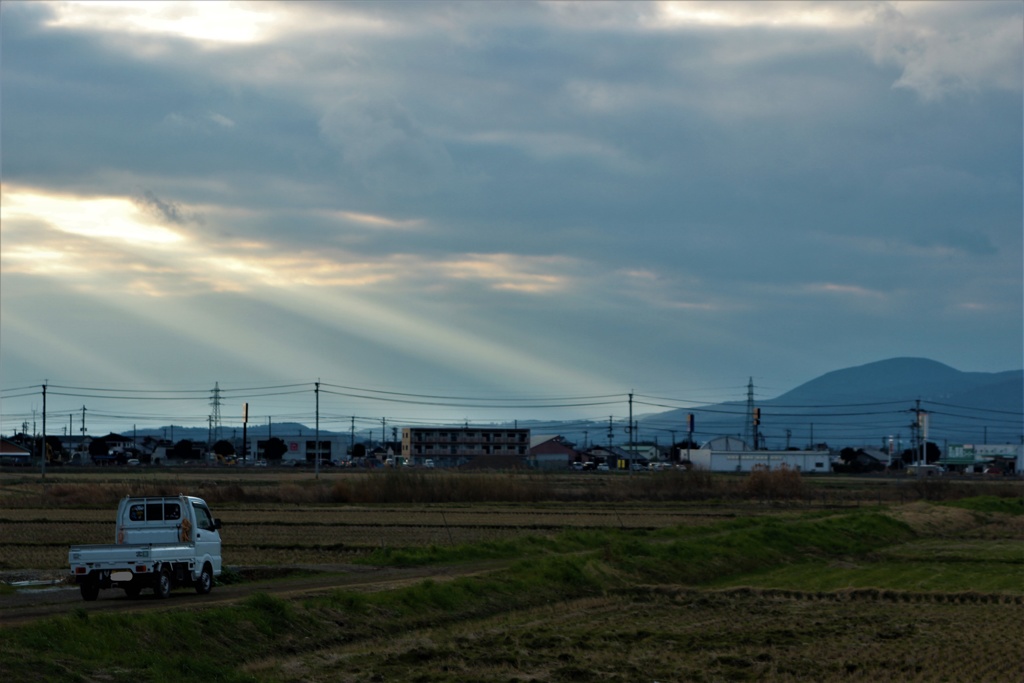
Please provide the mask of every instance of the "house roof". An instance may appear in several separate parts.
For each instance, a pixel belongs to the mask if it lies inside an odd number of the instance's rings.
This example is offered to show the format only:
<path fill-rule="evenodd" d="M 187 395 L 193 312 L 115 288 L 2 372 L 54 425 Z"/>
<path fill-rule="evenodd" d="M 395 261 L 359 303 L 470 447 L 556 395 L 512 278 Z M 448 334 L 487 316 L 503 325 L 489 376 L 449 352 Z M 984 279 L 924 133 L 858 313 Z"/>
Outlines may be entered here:
<path fill-rule="evenodd" d="M 30 450 L 20 445 L 5 439 L 0 439 L 0 455 L 15 456 L 26 456 L 31 454 Z"/>
<path fill-rule="evenodd" d="M 558 435 L 545 435 L 531 434 L 530 443 L 530 447 L 534 448 L 545 443 L 562 438 Z"/>
<path fill-rule="evenodd" d="M 133 439 L 119 434 L 114 433 L 110 433 L 100 438 L 102 438 L 104 441 L 111 442 L 129 442 Z"/>

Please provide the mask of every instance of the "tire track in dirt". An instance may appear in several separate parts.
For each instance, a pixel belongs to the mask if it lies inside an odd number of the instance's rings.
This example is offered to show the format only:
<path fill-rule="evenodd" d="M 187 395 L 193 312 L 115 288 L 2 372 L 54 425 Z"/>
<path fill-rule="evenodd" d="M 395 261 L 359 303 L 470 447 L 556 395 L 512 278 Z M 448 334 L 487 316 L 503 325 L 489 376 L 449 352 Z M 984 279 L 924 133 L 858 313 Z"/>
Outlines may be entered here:
<path fill-rule="evenodd" d="M 407 568 L 348 566 L 308 566 L 292 568 L 300 572 L 317 572 L 227 585 L 219 585 L 208 595 L 199 595 L 190 589 L 176 589 L 167 600 L 159 600 L 149 591 L 134 599 L 128 597 L 120 590 L 103 590 L 95 602 L 83 601 L 76 586 L 65 584 L 42 590 L 24 590 L 0 596 L 0 628 L 15 626 L 51 617 L 165 611 L 184 609 L 199 610 L 229 605 L 243 601 L 255 594 L 262 593 L 289 600 L 341 589 L 372 592 L 396 589 L 426 580 L 442 581 L 488 573 L 506 564 L 489 562 L 463 565 Z"/>

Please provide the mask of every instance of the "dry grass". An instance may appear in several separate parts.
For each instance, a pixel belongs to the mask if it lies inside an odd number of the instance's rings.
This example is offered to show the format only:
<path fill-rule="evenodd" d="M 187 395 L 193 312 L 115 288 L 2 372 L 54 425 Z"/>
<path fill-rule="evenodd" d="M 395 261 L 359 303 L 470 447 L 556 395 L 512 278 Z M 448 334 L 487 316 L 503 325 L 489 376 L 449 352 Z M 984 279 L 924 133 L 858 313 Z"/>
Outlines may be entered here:
<path fill-rule="evenodd" d="M 975 514 L 967 510 L 952 507 L 931 505 L 923 502 L 918 502 L 892 508 L 888 514 L 894 518 L 907 524 L 919 534 L 930 536 L 954 536 L 966 530 L 977 526 L 975 520 Z M 1008 519 L 1008 524 L 1016 521 Z"/>
<path fill-rule="evenodd" d="M 866 593 L 821 595 L 748 590 L 714 591 L 664 591 L 658 589 L 560 603 L 439 629 L 424 629 L 294 656 L 280 655 L 250 664 L 247 670 L 261 680 L 402 681 L 472 681 L 503 683 L 510 681 L 650 681 L 891 682 L 970 681 L 1013 682 L 1020 680 L 1021 659 L 1013 653 L 1012 633 L 1019 633 L 1020 606 L 1016 603 L 965 601 L 954 604 L 936 600 L 904 601 Z"/>
<path fill-rule="evenodd" d="M 769 469 L 761 465 L 755 466 L 749 477 L 743 483 L 742 490 L 744 495 L 752 498 L 774 500 L 790 500 L 801 499 L 805 497 L 805 484 L 801 472 L 783 465 L 775 469 Z"/>

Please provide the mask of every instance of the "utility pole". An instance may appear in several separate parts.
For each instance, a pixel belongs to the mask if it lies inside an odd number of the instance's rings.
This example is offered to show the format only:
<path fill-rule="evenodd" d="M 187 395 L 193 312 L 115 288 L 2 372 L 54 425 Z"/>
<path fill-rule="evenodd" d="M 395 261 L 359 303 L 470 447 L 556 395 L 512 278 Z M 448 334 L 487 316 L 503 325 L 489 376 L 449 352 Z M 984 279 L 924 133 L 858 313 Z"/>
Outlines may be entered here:
<path fill-rule="evenodd" d="M 691 448 L 693 437 L 695 419 L 693 413 L 689 413 L 687 418 L 688 428 L 687 451 L 687 461 L 691 463 Z"/>
<path fill-rule="evenodd" d="M 928 413 L 920 407 L 920 399 L 916 399 L 915 407 L 910 411 L 915 413 L 916 418 L 912 425 L 914 431 L 915 437 L 918 441 L 915 445 L 915 451 L 919 453 L 920 460 L 918 464 L 923 465 L 927 464 L 926 452 L 927 444 L 927 434 L 928 422 L 927 417 Z"/>
<path fill-rule="evenodd" d="M 319 393 L 320 383 L 319 379 L 315 383 L 315 406 L 316 410 L 315 435 L 315 478 L 319 479 L 319 459 L 320 461 L 319 453 L 320 449 L 319 434 Z"/>
<path fill-rule="evenodd" d="M 243 427 L 242 450 L 242 459 L 244 463 L 247 458 L 247 427 L 249 407 L 248 402 L 243 403 Z"/>
<path fill-rule="evenodd" d="M 628 394 L 629 408 L 629 414 L 627 431 L 629 435 L 629 450 L 632 455 L 635 449 L 635 443 L 633 421 L 633 394 L 632 392 Z M 632 462 L 632 456 L 630 460 Z"/>
<path fill-rule="evenodd" d="M 48 451 L 48 445 L 46 441 L 47 389 L 48 380 L 44 380 L 44 384 L 42 386 L 42 448 L 43 452 L 42 463 L 42 478 L 45 479 L 46 469 L 46 463 Z"/>

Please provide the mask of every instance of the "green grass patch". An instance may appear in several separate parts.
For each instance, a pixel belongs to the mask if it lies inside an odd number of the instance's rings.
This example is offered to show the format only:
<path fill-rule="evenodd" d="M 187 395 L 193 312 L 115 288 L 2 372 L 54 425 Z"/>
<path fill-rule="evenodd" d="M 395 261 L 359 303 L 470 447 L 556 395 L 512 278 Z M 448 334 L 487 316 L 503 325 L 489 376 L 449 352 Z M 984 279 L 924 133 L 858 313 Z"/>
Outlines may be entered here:
<path fill-rule="evenodd" d="M 710 586 L 719 587 L 747 586 L 756 588 L 793 590 L 809 592 L 825 592 L 869 588 L 921 592 L 959 593 L 972 591 L 981 593 L 1024 594 L 1024 576 L 1018 571 L 1008 571 L 1006 565 L 996 562 L 980 562 L 967 565 L 938 562 L 921 562 L 907 563 L 882 561 L 862 564 L 817 562 L 797 564 L 712 582 Z"/>
<path fill-rule="evenodd" d="M 447 546 L 432 545 L 424 547 L 394 548 L 380 548 L 352 560 L 354 564 L 406 567 L 423 566 L 492 560 L 511 559 L 554 552 L 564 551 L 565 547 L 561 542 L 538 536 L 529 535 L 506 540 Z"/>
<path fill-rule="evenodd" d="M 918 561 L 954 563 L 975 563 L 980 562 L 1005 563 L 1016 567 L 1004 567 L 1005 571 L 1018 574 L 1024 582 L 1024 574 L 1020 565 L 1024 565 L 1024 547 L 1019 540 L 1013 539 L 923 539 L 886 548 L 880 554 L 883 559 L 909 562 Z"/>
<path fill-rule="evenodd" d="M 943 503 L 948 506 L 986 513 L 999 513 L 1015 515 L 1024 514 L 1024 497 L 1012 497 L 980 496 Z"/>

